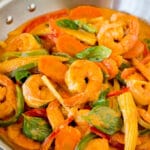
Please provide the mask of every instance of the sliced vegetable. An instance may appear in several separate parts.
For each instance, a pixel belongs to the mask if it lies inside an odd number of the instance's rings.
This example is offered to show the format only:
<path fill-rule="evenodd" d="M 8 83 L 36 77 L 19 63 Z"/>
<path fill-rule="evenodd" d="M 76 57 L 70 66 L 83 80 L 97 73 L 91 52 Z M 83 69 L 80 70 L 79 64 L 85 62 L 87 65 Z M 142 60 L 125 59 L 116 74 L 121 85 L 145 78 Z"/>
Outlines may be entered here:
<path fill-rule="evenodd" d="M 56 24 L 61 27 L 67 28 L 75 30 L 78 30 L 79 28 L 79 26 L 73 21 L 69 19 L 61 19 L 57 21 Z"/>
<path fill-rule="evenodd" d="M 87 145 L 88 142 L 93 139 L 97 137 L 98 136 L 92 133 L 90 133 L 88 134 L 82 138 L 76 147 L 75 150 L 84 150 Z"/>
<path fill-rule="evenodd" d="M 27 51 L 21 52 L 7 52 L 3 54 L 0 58 L 1 61 L 4 61 L 12 58 L 23 57 L 33 56 L 44 55 L 48 55 L 48 51 L 44 49 L 40 49 L 38 50 Z"/>
<path fill-rule="evenodd" d="M 108 93 L 109 93 L 110 89 L 108 87 L 107 89 L 101 92 L 99 97 L 97 101 L 93 103 L 93 107 L 98 106 L 109 106 L 109 100 L 106 98 Z"/>
<path fill-rule="evenodd" d="M 29 110 L 25 112 L 25 115 L 34 117 L 38 117 L 47 118 L 46 109 L 44 108 L 35 108 L 30 110 Z"/>
<path fill-rule="evenodd" d="M 90 24 L 83 22 L 85 21 L 78 20 L 73 21 L 80 27 L 78 28 L 80 28 L 88 32 L 92 33 L 96 33 L 97 31 L 97 29 L 93 26 Z"/>
<path fill-rule="evenodd" d="M 95 45 L 95 44 L 97 40 L 96 35 L 94 33 L 90 33 L 83 30 L 74 30 L 66 28 L 61 28 L 61 31 L 58 31 L 61 33 L 62 32 L 70 35 L 73 36 L 79 40 L 87 44 L 91 45 Z"/>
<path fill-rule="evenodd" d="M 10 73 L 10 77 L 17 79 L 15 80 L 21 83 L 31 74 L 29 71 L 31 69 L 35 68 L 37 65 L 37 63 L 31 63 L 29 64 L 28 64 L 18 68 L 18 69 L 15 70 Z"/>
<path fill-rule="evenodd" d="M 115 111 L 112 109 L 108 107 L 104 106 L 98 107 L 100 106 L 97 106 L 93 108 L 85 118 L 85 119 L 88 123 L 92 125 L 101 131 L 107 134 L 111 135 L 115 133 L 121 129 L 122 125 L 122 120 L 120 114 Z"/>
<path fill-rule="evenodd" d="M 104 60 L 104 59 L 109 57 L 111 54 L 112 53 L 111 49 L 108 48 L 104 46 L 92 46 L 94 47 L 90 47 L 81 52 L 77 54 L 76 55 L 77 58 L 82 59 L 87 59 L 93 61 L 100 61 Z"/>
<path fill-rule="evenodd" d="M 61 35 L 60 35 L 57 40 L 56 43 L 56 47 L 57 51 L 66 53 L 72 56 L 73 56 L 81 51 L 82 51 L 88 47 L 86 44 L 80 42 L 79 40 L 72 36 L 65 34 Z"/>
<path fill-rule="evenodd" d="M 133 98 L 131 93 L 130 92 L 126 92 L 124 93 L 119 96 L 118 97 L 118 101 L 121 111 L 123 115 L 124 122 L 125 136 L 125 146 L 124 150 L 135 150 L 137 140 L 138 136 L 138 115 L 136 105 Z"/>
<path fill-rule="evenodd" d="M 43 118 L 37 117 L 33 117 L 25 115 L 22 116 L 24 116 L 23 127 L 23 133 L 28 137 L 34 140 L 40 141 L 40 142 L 44 140 L 52 131 L 51 127 L 49 126 L 48 122 L 46 122 Z"/>
<path fill-rule="evenodd" d="M 2 127 L 3 126 L 7 126 L 16 122 L 19 118 L 23 112 L 24 110 L 24 100 L 21 89 L 17 84 L 16 88 L 17 98 L 17 106 L 16 110 L 15 115 L 10 118 L 6 120 L 0 120 L 0 126 Z"/>

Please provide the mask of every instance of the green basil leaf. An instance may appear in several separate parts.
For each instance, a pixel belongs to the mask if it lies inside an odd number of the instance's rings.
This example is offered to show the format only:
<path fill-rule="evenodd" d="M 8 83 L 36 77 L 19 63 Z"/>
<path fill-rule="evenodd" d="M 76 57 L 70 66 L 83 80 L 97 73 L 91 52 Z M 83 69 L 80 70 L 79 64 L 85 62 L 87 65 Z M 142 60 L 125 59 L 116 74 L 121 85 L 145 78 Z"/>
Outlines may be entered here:
<path fill-rule="evenodd" d="M 93 107 L 98 106 L 109 106 L 109 101 L 106 97 L 110 90 L 108 87 L 107 89 L 101 92 L 99 97 L 97 101 L 93 103 Z"/>
<path fill-rule="evenodd" d="M 107 134 L 112 135 L 121 129 L 122 127 L 123 122 L 119 113 L 118 113 L 114 110 L 108 107 L 104 106 L 98 107 L 100 106 L 95 106 L 97 107 L 93 107 L 93 108 L 89 113 L 86 117 L 85 115 L 85 120 L 90 124 L 92 125 L 103 132 Z"/>
<path fill-rule="evenodd" d="M 33 117 L 25 115 L 22 116 L 24 116 L 23 127 L 23 133 L 28 137 L 34 140 L 42 142 L 40 141 L 43 141 L 52 131 L 52 130 L 50 126 L 43 118 L 37 117 Z"/>
<path fill-rule="evenodd" d="M 150 129 L 141 129 L 143 130 L 139 130 L 139 135 L 141 135 L 150 134 Z"/>
<path fill-rule="evenodd" d="M 59 26 L 65 28 L 73 29 L 74 30 L 78 30 L 79 28 L 79 27 L 74 21 L 67 19 L 63 19 L 59 20 L 55 23 Z"/>
<path fill-rule="evenodd" d="M 100 61 L 104 60 L 104 59 L 109 57 L 111 55 L 112 51 L 112 50 L 104 46 L 92 46 L 94 47 L 87 48 L 84 50 L 76 54 L 76 57 L 79 59 L 87 59 L 91 61 Z"/>
<path fill-rule="evenodd" d="M 97 31 L 96 27 L 95 29 L 93 25 L 92 27 L 92 25 L 79 20 L 76 20 L 74 21 L 79 27 L 80 28 L 88 32 L 92 33 L 96 33 Z"/>
<path fill-rule="evenodd" d="M 120 72 L 116 75 L 115 79 L 116 78 L 121 85 L 126 85 L 126 84 L 125 80 L 121 78 L 121 72 Z"/>

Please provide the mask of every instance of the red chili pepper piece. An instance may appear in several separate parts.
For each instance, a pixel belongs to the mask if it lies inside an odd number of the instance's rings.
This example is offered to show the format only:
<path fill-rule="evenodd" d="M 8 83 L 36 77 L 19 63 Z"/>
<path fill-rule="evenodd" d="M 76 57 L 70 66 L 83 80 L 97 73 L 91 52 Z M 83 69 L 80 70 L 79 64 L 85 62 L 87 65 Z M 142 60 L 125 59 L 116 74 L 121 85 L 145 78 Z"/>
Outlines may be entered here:
<path fill-rule="evenodd" d="M 46 109 L 44 108 L 34 108 L 36 109 L 32 109 L 30 110 L 25 112 L 26 115 L 36 117 L 40 117 L 47 118 L 46 111 Z"/>
<path fill-rule="evenodd" d="M 126 88 L 123 88 L 120 90 L 113 91 L 108 93 L 107 97 L 117 96 L 126 92 L 129 91 L 129 88 L 125 87 Z"/>

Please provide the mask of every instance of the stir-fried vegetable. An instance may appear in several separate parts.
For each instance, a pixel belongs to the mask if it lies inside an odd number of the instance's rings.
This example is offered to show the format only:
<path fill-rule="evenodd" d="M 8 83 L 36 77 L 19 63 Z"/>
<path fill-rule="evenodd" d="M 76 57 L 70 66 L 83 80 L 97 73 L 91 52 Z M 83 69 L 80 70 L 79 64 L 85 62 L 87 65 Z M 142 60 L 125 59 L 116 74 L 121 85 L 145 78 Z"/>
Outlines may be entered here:
<path fill-rule="evenodd" d="M 81 52 L 77 54 L 76 53 L 76 57 L 80 59 L 87 59 L 93 61 L 100 61 L 104 60 L 104 59 L 109 57 L 110 56 L 112 51 L 108 48 L 104 46 L 92 46 L 94 47 L 90 47 Z"/>
<path fill-rule="evenodd" d="M 16 89 L 17 96 L 17 100 L 16 104 L 17 102 L 17 106 L 16 110 L 15 115 L 11 117 L 8 119 L 4 120 L 0 120 L 0 126 L 7 126 L 16 122 L 17 122 L 17 121 L 23 112 L 24 110 L 24 100 L 21 89 L 17 84 Z"/>
<path fill-rule="evenodd" d="M 95 127 L 103 132 L 108 134 L 111 135 L 115 133 L 121 129 L 122 125 L 122 121 L 121 117 L 117 112 L 110 108 L 105 106 L 100 106 L 102 107 L 97 106 L 93 108 L 85 118 L 89 124 L 93 125 Z"/>
<path fill-rule="evenodd" d="M 24 116 L 23 129 L 23 133 L 28 137 L 34 140 L 41 141 L 42 141 L 50 134 L 52 130 L 50 126 L 43 118 L 37 117 L 33 117 L 25 115 L 22 116 Z"/>
<path fill-rule="evenodd" d="M 125 134 L 125 150 L 135 150 L 138 134 L 138 130 L 137 111 L 135 103 L 131 93 L 130 92 L 126 92 L 122 94 L 118 97 L 118 99 L 119 105 L 122 113 L 123 115 L 124 122 Z"/>

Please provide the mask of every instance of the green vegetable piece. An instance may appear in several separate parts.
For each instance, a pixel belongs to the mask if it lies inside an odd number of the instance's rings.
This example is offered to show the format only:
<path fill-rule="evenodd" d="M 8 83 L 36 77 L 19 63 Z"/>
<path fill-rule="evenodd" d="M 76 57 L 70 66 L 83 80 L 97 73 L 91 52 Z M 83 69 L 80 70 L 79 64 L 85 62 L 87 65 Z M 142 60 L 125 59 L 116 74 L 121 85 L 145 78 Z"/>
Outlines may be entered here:
<path fill-rule="evenodd" d="M 93 102 L 93 107 L 98 106 L 109 106 L 109 101 L 106 97 L 110 90 L 108 87 L 107 89 L 101 92 L 99 97 L 97 101 L 94 103 Z"/>
<path fill-rule="evenodd" d="M 79 28 L 79 27 L 74 21 L 67 19 L 63 19 L 59 20 L 55 23 L 59 26 L 65 28 L 73 29 L 74 30 L 78 30 Z"/>
<path fill-rule="evenodd" d="M 24 110 L 24 100 L 21 89 L 17 84 L 16 88 L 17 98 L 17 106 L 16 110 L 15 115 L 10 118 L 6 120 L 0 120 L 0 126 L 3 127 L 7 126 L 16 122 L 19 118 L 23 112 Z"/>
<path fill-rule="evenodd" d="M 31 74 L 29 71 L 25 70 L 21 71 L 16 72 L 15 77 L 16 81 L 21 82 L 21 83 L 25 81 L 24 80 Z"/>
<path fill-rule="evenodd" d="M 93 108 L 85 118 L 85 119 L 88 123 L 92 125 L 103 132 L 107 134 L 112 135 L 121 129 L 122 125 L 122 120 L 119 113 L 118 113 L 114 110 L 108 107 L 104 106 L 98 107 L 100 106 L 97 106 Z"/>
<path fill-rule="evenodd" d="M 52 131 L 51 127 L 50 126 L 43 118 L 37 117 L 33 117 L 25 115 L 22 116 L 24 116 L 23 127 L 23 133 L 28 137 L 34 140 L 42 142 Z"/>
<path fill-rule="evenodd" d="M 121 71 L 125 69 L 125 68 L 129 68 L 131 65 L 128 63 L 122 63 L 120 67 L 119 68 Z"/>
<path fill-rule="evenodd" d="M 118 80 L 121 85 L 126 85 L 126 84 L 125 80 L 121 78 L 121 72 L 119 72 L 116 76 L 115 78 Z"/>
<path fill-rule="evenodd" d="M 90 24 L 88 24 L 84 22 L 79 20 L 76 20 L 74 21 L 79 27 L 80 28 L 88 32 L 93 33 L 97 33 L 97 29 L 95 28 L 93 28 L 95 27 Z"/>
<path fill-rule="evenodd" d="M 29 63 L 29 64 L 22 66 L 11 72 L 10 75 L 11 78 L 15 78 L 16 80 L 17 81 L 22 83 L 31 73 L 30 74 L 29 70 L 35 68 L 37 65 L 37 63 Z"/>
<path fill-rule="evenodd" d="M 143 130 L 139 130 L 139 135 L 141 135 L 150 134 L 150 129 L 141 129 Z"/>
<path fill-rule="evenodd" d="M 48 55 L 48 51 L 44 49 L 40 49 L 38 50 L 27 51 L 21 52 L 7 52 L 3 54 L 0 58 L 1 61 L 3 61 L 13 58 L 24 57 L 33 56 L 44 55 Z"/>
<path fill-rule="evenodd" d="M 39 44 L 42 44 L 42 42 L 39 36 L 37 35 L 33 35 L 36 40 Z"/>
<path fill-rule="evenodd" d="M 84 150 L 87 145 L 88 142 L 93 139 L 97 137 L 98 136 L 92 133 L 90 133 L 88 134 L 82 138 L 76 147 L 75 150 Z"/>
<path fill-rule="evenodd" d="M 150 49 L 150 39 L 144 39 L 144 43 L 145 43 L 149 51 Z"/>
<path fill-rule="evenodd" d="M 79 59 L 87 59 L 91 61 L 100 61 L 104 60 L 104 59 L 109 57 L 111 55 L 112 51 L 112 50 L 104 46 L 92 46 L 94 47 L 87 48 L 84 50 L 76 54 L 76 57 Z"/>

